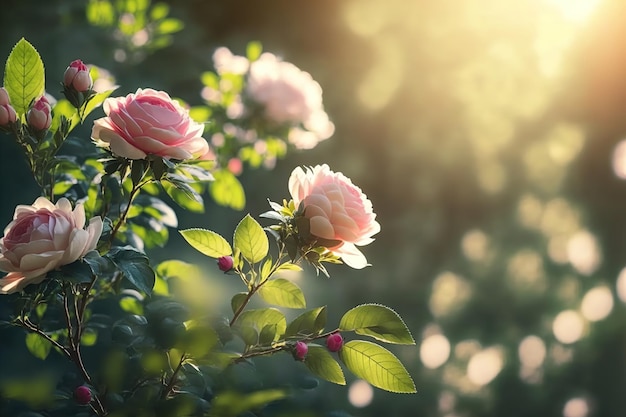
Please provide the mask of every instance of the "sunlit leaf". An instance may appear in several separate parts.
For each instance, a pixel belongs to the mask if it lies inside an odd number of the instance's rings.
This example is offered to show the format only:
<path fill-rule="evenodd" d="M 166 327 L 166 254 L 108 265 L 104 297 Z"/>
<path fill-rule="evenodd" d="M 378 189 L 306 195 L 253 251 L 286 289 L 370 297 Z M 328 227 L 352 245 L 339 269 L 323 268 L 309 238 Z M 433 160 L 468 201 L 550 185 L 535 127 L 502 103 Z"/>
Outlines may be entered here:
<path fill-rule="evenodd" d="M 306 304 L 305 297 L 301 289 L 294 283 L 285 279 L 280 278 L 278 279 L 273 279 L 265 283 L 258 292 L 262 299 L 268 303 L 271 304 L 283 307 L 294 308 L 305 308 Z"/>
<path fill-rule="evenodd" d="M 309 344 L 307 354 L 305 358 L 304 363 L 311 373 L 330 382 L 341 385 L 345 385 L 346 382 L 344 374 L 338 362 L 333 357 L 325 347 L 313 344 Z"/>
<path fill-rule="evenodd" d="M 17 114 L 25 114 L 27 111 L 31 102 L 38 97 L 43 95 L 45 86 L 45 80 L 44 65 L 38 52 L 29 42 L 22 38 L 13 48 L 6 62 L 4 81 L 4 86 L 8 93 L 11 103 Z"/>
<path fill-rule="evenodd" d="M 280 335 L 284 334 L 286 327 L 286 319 L 282 312 L 274 308 L 268 308 L 264 309 L 255 309 L 246 311 L 241 314 L 237 323 L 239 327 L 251 326 L 260 331 L 266 326 L 271 325 L 275 325 L 276 327 L 274 341 L 278 340 Z"/>
<path fill-rule="evenodd" d="M 400 316 L 393 310 L 385 306 L 377 304 L 365 304 L 356 307 L 345 313 L 340 322 L 339 329 L 345 331 L 354 331 L 358 334 L 370 336 L 378 340 L 389 343 L 402 344 L 416 344 L 406 325 Z"/>
<path fill-rule="evenodd" d="M 306 336 L 318 334 L 323 330 L 326 324 L 326 307 L 322 306 L 305 312 L 296 317 L 288 326 L 285 333 L 285 337 L 297 336 L 299 335 Z"/>
<path fill-rule="evenodd" d="M 261 261 L 267 254 L 269 250 L 269 241 L 263 229 L 257 221 L 247 214 L 241 221 L 236 228 L 234 235 L 234 246 L 240 250 L 242 255 L 248 262 L 253 263 Z"/>
<path fill-rule="evenodd" d="M 197 228 L 190 229 L 182 230 L 180 232 L 183 237 L 191 246 L 207 256 L 215 258 L 232 255 L 232 249 L 229 243 L 222 236 L 215 232 L 209 230 Z"/>
<path fill-rule="evenodd" d="M 262 45 L 260 42 L 256 41 L 252 41 L 247 44 L 246 51 L 246 57 L 247 57 L 249 61 L 253 61 L 257 60 L 260 56 L 262 52 Z"/>
<path fill-rule="evenodd" d="M 399 393 L 416 393 L 415 384 L 405 368 L 395 355 L 383 347 L 371 342 L 355 340 L 346 343 L 339 352 L 339 357 L 349 370 L 359 377 L 367 381 L 374 386 L 387 391 Z"/>
<path fill-rule="evenodd" d="M 238 210 L 242 210 L 246 205 L 245 193 L 242 185 L 237 178 L 230 171 L 222 169 L 222 170 L 213 171 L 214 181 L 209 184 L 209 192 L 216 203 L 225 206 Z"/>
<path fill-rule="evenodd" d="M 34 356 L 42 360 L 46 359 L 50 352 L 52 345 L 50 342 L 38 334 L 36 333 L 27 333 L 25 340 L 26 346 L 30 353 Z"/>

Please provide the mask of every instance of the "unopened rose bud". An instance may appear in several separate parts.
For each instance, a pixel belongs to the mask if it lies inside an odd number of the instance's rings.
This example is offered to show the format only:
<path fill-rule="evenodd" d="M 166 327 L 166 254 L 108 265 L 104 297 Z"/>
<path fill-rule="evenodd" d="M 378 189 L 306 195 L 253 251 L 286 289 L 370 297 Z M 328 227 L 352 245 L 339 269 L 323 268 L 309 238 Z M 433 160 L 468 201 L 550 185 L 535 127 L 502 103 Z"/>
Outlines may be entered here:
<path fill-rule="evenodd" d="M 78 404 L 82 405 L 86 405 L 90 403 L 92 399 L 92 394 L 90 389 L 86 386 L 78 386 L 74 391 L 73 395 L 74 399 Z"/>
<path fill-rule="evenodd" d="M 3 87 L 1 87 L 0 90 L 0 106 L 4 105 L 8 105 L 10 104 L 9 97 L 7 90 Z"/>
<path fill-rule="evenodd" d="M 16 113 L 14 109 L 10 104 L 8 93 L 6 89 L 3 86 L 0 90 L 0 126 L 8 126 L 8 125 L 16 122 L 17 118 Z"/>
<path fill-rule="evenodd" d="M 227 272 L 233 269 L 234 263 L 232 256 L 223 256 L 218 259 L 217 263 L 220 270 L 224 272 Z"/>
<path fill-rule="evenodd" d="M 305 342 L 299 341 L 298 341 L 295 346 L 294 355 L 295 359 L 302 361 L 306 356 L 308 352 L 308 346 Z"/>
<path fill-rule="evenodd" d="M 64 85 L 68 88 L 72 88 L 79 92 L 85 92 L 91 89 L 93 83 L 87 66 L 80 60 L 72 61 L 65 71 L 63 81 Z"/>
<path fill-rule="evenodd" d="M 343 344 L 343 338 L 340 333 L 334 333 L 330 335 L 329 335 L 326 340 L 326 344 L 329 351 L 333 352 L 337 352 L 342 348 Z"/>
<path fill-rule="evenodd" d="M 52 119 L 51 112 L 51 107 L 47 99 L 43 96 L 34 102 L 33 106 L 29 110 L 26 117 L 28 125 L 35 131 L 41 131 L 46 130 L 50 127 Z"/>

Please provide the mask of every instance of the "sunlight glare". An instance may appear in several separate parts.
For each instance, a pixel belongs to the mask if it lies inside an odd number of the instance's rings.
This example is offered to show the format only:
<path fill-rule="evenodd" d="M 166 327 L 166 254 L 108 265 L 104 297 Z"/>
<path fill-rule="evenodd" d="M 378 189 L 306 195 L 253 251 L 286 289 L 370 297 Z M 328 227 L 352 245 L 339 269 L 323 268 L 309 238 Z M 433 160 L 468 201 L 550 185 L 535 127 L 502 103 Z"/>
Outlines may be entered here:
<path fill-rule="evenodd" d="M 584 417 L 588 416 L 589 412 L 589 405 L 586 399 L 579 397 L 569 399 L 563 409 L 563 417 Z"/>
<path fill-rule="evenodd" d="M 525 367 L 533 368 L 540 368 L 546 358 L 547 352 L 546 345 L 542 339 L 535 335 L 528 335 L 520 343 L 518 349 L 518 353 L 521 364 Z"/>
<path fill-rule="evenodd" d="M 586 275 L 591 275 L 600 266 L 601 260 L 601 252 L 597 241 L 594 235 L 587 231 L 581 230 L 575 234 L 569 241 L 567 247 L 568 258 L 573 267 L 581 274 Z"/>
<path fill-rule="evenodd" d="M 487 385 L 490 382 L 500 373 L 504 365 L 504 357 L 501 349 L 497 347 L 491 347 L 481 351 L 472 356 L 468 363 L 467 370 L 467 377 L 475 384 L 481 386 Z"/>

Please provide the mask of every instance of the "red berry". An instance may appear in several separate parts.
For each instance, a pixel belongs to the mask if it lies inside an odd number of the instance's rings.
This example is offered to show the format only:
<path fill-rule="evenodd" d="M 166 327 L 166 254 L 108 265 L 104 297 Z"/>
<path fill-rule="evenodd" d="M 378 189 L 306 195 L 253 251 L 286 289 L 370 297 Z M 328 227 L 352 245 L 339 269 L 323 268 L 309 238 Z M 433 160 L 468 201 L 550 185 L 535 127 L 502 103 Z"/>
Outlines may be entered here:
<path fill-rule="evenodd" d="M 74 391 L 74 398 L 77 403 L 82 405 L 86 405 L 90 403 L 92 399 L 92 394 L 90 389 L 86 386 L 78 386 Z"/>
<path fill-rule="evenodd" d="M 326 344 L 329 351 L 333 352 L 337 352 L 342 348 L 343 344 L 343 338 L 340 333 L 334 333 L 330 335 L 329 335 L 326 340 Z"/>
<path fill-rule="evenodd" d="M 234 263 L 232 256 L 223 256 L 219 258 L 218 259 L 217 263 L 220 270 L 224 272 L 227 272 L 233 269 Z"/>
<path fill-rule="evenodd" d="M 308 346 L 305 342 L 299 341 L 298 341 L 295 346 L 295 350 L 294 355 L 297 360 L 304 360 L 305 357 L 308 352 Z"/>

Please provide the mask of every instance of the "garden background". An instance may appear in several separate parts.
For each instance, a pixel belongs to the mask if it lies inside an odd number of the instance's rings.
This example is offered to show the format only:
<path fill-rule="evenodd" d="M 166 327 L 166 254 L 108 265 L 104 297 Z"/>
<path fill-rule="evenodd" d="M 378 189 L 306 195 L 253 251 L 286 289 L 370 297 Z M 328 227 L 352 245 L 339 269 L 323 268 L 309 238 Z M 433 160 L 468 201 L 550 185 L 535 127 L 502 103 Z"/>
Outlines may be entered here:
<path fill-rule="evenodd" d="M 200 75 L 212 68 L 212 52 L 221 45 L 242 56 L 249 41 L 260 41 L 265 49 L 311 73 L 324 89 L 325 108 L 336 126 L 335 135 L 312 150 L 291 153 L 271 170 L 245 170 L 240 178 L 246 190 L 246 211 L 256 216 L 267 209 L 267 198 L 278 202 L 287 195 L 286 180 L 294 166 L 326 163 L 354 180 L 370 198 L 383 229 L 374 243 L 363 249 L 372 266 L 360 272 L 330 267 L 332 285 L 325 277 L 305 276 L 301 281 L 318 304 L 332 304 L 331 318 L 359 303 L 374 301 L 393 307 L 405 319 L 419 346 L 393 348 L 416 381 L 417 395 L 391 394 L 349 382 L 345 388 L 323 383 L 303 398 L 322 411 L 342 408 L 354 416 L 622 416 L 626 408 L 626 272 L 626 181 L 626 53 L 626 4 L 620 0 L 529 0 L 522 2 L 491 0 L 385 0 L 247 1 L 169 0 L 166 16 L 150 15 L 155 5 L 145 0 L 90 1 L 4 0 L 0 16 L 0 57 L 7 57 L 13 45 L 23 36 L 37 48 L 45 63 L 48 88 L 61 80 L 68 63 L 75 59 L 107 69 L 115 76 L 119 96 L 146 87 L 165 90 L 193 105 L 202 104 Z M 45 367 L 25 350 L 21 330 L 0 329 L 0 410 L 11 410 L 14 394 L 24 387 L 36 396 L 50 376 L 40 369 L 60 369 L 63 361 L 51 354 Z M 0 219 L 8 225 L 15 205 L 34 202 L 38 191 L 16 146 L 5 135 L 0 142 Z M 174 256 L 199 264 L 206 272 L 205 302 L 228 305 L 228 282 L 207 259 L 197 254 L 174 232 L 168 246 L 153 253 L 156 261 Z M 181 215 L 179 228 L 206 227 L 228 235 L 243 213 L 209 203 L 205 214 Z M 287 378 L 299 369 L 295 363 L 280 370 L 265 364 L 269 379 Z M 133 25 L 145 10 L 151 26 Z M 75 133 L 89 137 L 90 122 Z M 0 314 L 9 311 L 0 298 Z"/>

